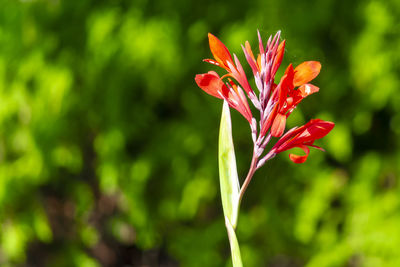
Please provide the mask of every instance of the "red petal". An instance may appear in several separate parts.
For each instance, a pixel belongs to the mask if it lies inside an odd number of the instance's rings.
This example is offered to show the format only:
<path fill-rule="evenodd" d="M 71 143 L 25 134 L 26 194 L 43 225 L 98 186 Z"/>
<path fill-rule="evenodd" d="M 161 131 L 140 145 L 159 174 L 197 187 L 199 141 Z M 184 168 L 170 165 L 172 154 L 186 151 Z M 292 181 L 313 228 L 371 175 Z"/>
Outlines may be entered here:
<path fill-rule="evenodd" d="M 261 69 L 260 65 L 261 67 L 261 56 L 262 55 L 258 54 L 257 59 L 257 64 Z"/>
<path fill-rule="evenodd" d="M 274 63 L 272 69 L 272 75 L 274 76 L 276 72 L 280 66 L 283 58 L 285 46 L 285 40 L 280 43 L 278 48 L 277 51 L 276 57 L 274 61 Z"/>
<path fill-rule="evenodd" d="M 259 43 L 259 48 L 260 54 L 264 54 L 265 53 L 264 48 L 264 47 L 261 36 L 259 30 L 257 30 L 258 37 Z"/>
<path fill-rule="evenodd" d="M 247 52 L 253 60 L 253 62 L 255 62 L 255 58 L 253 53 L 249 42 L 247 40 L 245 43 L 245 48 Z"/>
<path fill-rule="evenodd" d="M 207 93 L 218 98 L 224 98 L 221 96 L 222 90 L 223 92 L 223 87 L 226 87 L 216 72 L 212 71 L 209 72 L 204 74 L 197 74 L 195 78 L 195 80 L 198 86 Z"/>
<path fill-rule="evenodd" d="M 303 163 L 305 162 L 310 152 L 309 148 L 306 146 L 298 146 L 306 153 L 306 155 L 301 156 L 293 154 L 289 154 L 289 157 L 293 162 L 298 164 Z"/>
<path fill-rule="evenodd" d="M 307 83 L 315 78 L 319 73 L 321 68 L 321 64 L 319 62 L 315 61 L 306 61 L 297 66 L 294 71 L 294 87 L 299 86 L 304 84 Z"/>
<path fill-rule="evenodd" d="M 245 95 L 242 89 L 238 86 L 232 81 L 230 80 L 228 84 L 229 88 L 225 86 L 229 92 L 225 95 L 224 93 L 225 100 L 227 100 L 230 106 L 235 109 L 239 112 L 247 119 L 250 124 L 252 123 L 252 118 L 253 118 Z"/>
<path fill-rule="evenodd" d="M 246 59 L 250 66 L 252 70 L 254 75 L 256 75 L 257 71 L 258 73 L 259 71 L 256 60 L 255 59 L 249 43 L 250 42 L 246 41 L 245 46 L 244 48 L 242 44 L 242 49 L 245 55 Z"/>
<path fill-rule="evenodd" d="M 286 100 L 288 94 L 293 88 L 293 68 L 291 64 L 290 64 L 286 70 L 284 75 L 281 79 L 280 83 L 278 85 L 277 90 L 279 90 L 279 103 L 280 107 L 283 107 L 284 103 Z"/>
<path fill-rule="evenodd" d="M 249 121 L 250 125 L 252 122 L 252 114 L 249 106 L 245 95 L 242 89 L 238 86 L 237 87 L 237 91 L 239 99 L 240 99 L 239 104 L 240 109 L 244 111 L 237 110 Z"/>
<path fill-rule="evenodd" d="M 275 149 L 277 153 L 287 150 L 291 149 L 291 148 L 303 145 L 312 145 L 315 140 L 323 137 L 329 133 L 333 128 L 335 124 L 333 122 L 325 121 L 319 119 L 315 119 L 308 122 L 308 123 L 298 128 L 294 128 L 289 131 L 282 137 L 278 141 L 274 146 L 273 149 Z"/>
<path fill-rule="evenodd" d="M 229 51 L 225 45 L 216 37 L 212 34 L 210 33 L 208 34 L 210 49 L 216 61 L 221 64 L 221 67 L 223 67 L 227 69 L 229 69 L 229 68 L 226 62 L 227 61 L 231 62 L 233 65 L 233 60 L 231 55 Z"/>
<path fill-rule="evenodd" d="M 266 136 L 265 135 L 269 129 L 276 115 L 278 109 L 278 105 L 275 105 L 275 106 L 269 115 L 267 119 L 263 124 L 261 131 L 261 135 L 264 136 Z"/>
<path fill-rule="evenodd" d="M 253 91 L 247 79 L 247 77 L 243 68 L 240 62 L 235 54 L 234 53 L 234 58 L 236 66 L 236 68 L 229 63 L 230 69 L 232 72 L 232 76 L 236 79 L 246 92 L 248 94 Z"/>
<path fill-rule="evenodd" d="M 306 127 L 304 131 L 295 138 L 297 139 L 292 141 L 296 143 L 298 144 L 301 143 L 313 142 L 312 141 L 322 138 L 328 134 L 334 127 L 335 125 L 333 122 L 325 121 L 318 119 L 313 119 L 315 120 L 311 120 L 304 126 Z"/>
<path fill-rule="evenodd" d="M 287 149 L 288 144 L 290 144 L 291 139 L 299 133 L 303 131 L 304 127 L 304 125 L 300 127 L 295 127 L 286 132 L 277 142 L 274 146 L 273 148 L 275 149 L 277 153 L 287 150 L 288 148 Z"/>
<path fill-rule="evenodd" d="M 294 99 L 293 104 L 294 107 L 298 105 L 302 100 L 303 99 L 309 95 L 315 93 L 319 91 L 319 88 L 311 84 L 305 84 L 301 86 L 296 90 L 292 91 L 293 99 Z"/>
<path fill-rule="evenodd" d="M 286 115 L 284 114 L 278 113 L 275 118 L 271 128 L 271 135 L 274 137 L 280 137 L 283 133 L 285 129 L 286 121 Z"/>
<path fill-rule="evenodd" d="M 319 88 L 311 84 L 304 84 L 298 88 L 298 91 L 302 94 L 300 95 L 304 98 L 309 95 L 315 93 L 319 91 Z"/>

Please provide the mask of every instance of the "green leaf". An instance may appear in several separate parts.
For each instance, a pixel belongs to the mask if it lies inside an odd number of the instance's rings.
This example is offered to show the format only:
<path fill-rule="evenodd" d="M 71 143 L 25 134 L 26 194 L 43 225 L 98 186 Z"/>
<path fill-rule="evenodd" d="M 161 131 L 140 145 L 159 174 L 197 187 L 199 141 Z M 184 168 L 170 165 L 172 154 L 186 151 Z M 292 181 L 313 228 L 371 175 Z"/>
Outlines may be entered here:
<path fill-rule="evenodd" d="M 221 194 L 224 214 L 229 221 L 234 230 L 236 227 L 238 213 L 239 199 L 239 185 L 234 148 L 232 136 L 231 118 L 228 103 L 224 101 L 221 119 L 219 139 L 219 170 Z"/>

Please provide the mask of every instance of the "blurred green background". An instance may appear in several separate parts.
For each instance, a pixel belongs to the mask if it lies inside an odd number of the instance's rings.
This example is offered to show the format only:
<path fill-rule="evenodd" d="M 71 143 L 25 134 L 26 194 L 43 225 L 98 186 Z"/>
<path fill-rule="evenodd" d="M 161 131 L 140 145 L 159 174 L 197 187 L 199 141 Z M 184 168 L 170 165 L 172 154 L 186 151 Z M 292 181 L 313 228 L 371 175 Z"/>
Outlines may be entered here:
<path fill-rule="evenodd" d="M 237 55 L 249 71 L 239 44 L 248 40 L 256 47 L 256 29 L 260 30 L 264 40 L 279 29 L 287 41 L 283 69 L 291 62 L 296 65 L 306 60 L 319 60 L 324 68 L 314 84 L 320 87 L 320 92 L 305 99 L 289 119 L 288 127 L 302 124 L 314 117 L 336 122 L 335 130 L 317 143 L 326 149 L 326 154 L 313 149 L 306 164 L 294 165 L 284 152 L 257 172 L 245 195 L 239 219 L 238 234 L 245 266 L 307 266 L 311 267 L 330 266 L 400 266 L 400 1 L 325 0 L 295 1 L 290 0 L 224 1 L 206 0 L 148 1 L 144 0 L 122 1 L 0 0 L 0 266 L 189 266 L 230 266 L 230 252 L 222 215 L 218 185 L 217 144 L 221 101 L 207 95 L 195 85 L 194 76 L 214 68 L 201 60 L 210 57 L 206 33 L 213 32 Z M 249 127 L 237 111 L 232 111 L 234 137 L 240 177 L 246 174 L 252 151 Z"/>

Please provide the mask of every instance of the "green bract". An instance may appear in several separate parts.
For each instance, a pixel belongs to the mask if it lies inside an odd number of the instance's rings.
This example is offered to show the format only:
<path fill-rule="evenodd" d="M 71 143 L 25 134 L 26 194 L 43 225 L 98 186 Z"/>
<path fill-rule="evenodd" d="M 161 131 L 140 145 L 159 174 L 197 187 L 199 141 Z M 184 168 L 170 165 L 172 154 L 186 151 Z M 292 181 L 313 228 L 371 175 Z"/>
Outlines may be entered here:
<path fill-rule="evenodd" d="M 236 163 L 234 148 L 232 137 L 232 131 L 230 113 L 228 104 L 225 100 L 224 102 L 221 119 L 219 139 L 219 149 L 218 153 L 219 163 L 219 170 L 221 193 L 224 214 L 229 220 L 231 225 L 236 229 L 238 210 L 239 190 L 239 184 Z"/>
<path fill-rule="evenodd" d="M 235 230 L 237 222 L 239 201 L 239 194 L 240 190 L 233 142 L 232 135 L 231 118 L 228 103 L 224 101 L 221 119 L 219 139 L 219 167 L 220 181 L 221 195 L 226 226 L 228 233 L 231 248 L 233 265 L 235 267 L 242 267 L 241 257 L 238 242 L 235 234 Z"/>

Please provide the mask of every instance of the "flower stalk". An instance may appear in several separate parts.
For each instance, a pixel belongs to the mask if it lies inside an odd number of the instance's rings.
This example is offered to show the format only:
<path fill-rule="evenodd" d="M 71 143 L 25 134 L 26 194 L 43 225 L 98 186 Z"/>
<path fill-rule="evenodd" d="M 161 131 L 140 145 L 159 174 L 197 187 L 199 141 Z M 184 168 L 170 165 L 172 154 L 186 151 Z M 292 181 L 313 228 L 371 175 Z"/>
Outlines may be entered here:
<path fill-rule="evenodd" d="M 256 154 L 256 153 L 253 152 L 253 155 L 249 170 L 247 175 L 240 190 L 239 195 L 239 206 L 246 190 L 254 174 L 257 169 L 258 158 Z"/>

